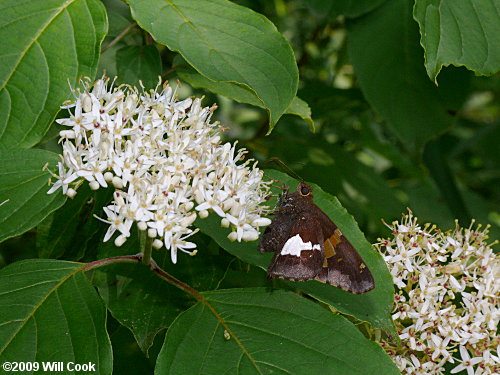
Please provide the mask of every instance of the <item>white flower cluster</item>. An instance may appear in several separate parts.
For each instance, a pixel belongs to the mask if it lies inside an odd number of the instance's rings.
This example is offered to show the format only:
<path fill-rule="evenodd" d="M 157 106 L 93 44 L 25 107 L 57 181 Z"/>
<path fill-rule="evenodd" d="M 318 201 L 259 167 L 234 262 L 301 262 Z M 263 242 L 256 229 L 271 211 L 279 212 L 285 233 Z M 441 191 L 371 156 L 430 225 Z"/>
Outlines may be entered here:
<path fill-rule="evenodd" d="M 84 91 L 74 90 L 75 100 L 61 107 L 70 110 L 71 116 L 56 121 L 69 129 L 60 132 L 63 152 L 59 166 L 59 175 L 52 174 L 57 179 L 48 194 L 62 188 L 64 194 L 73 197 L 79 185 L 86 179 L 93 190 L 112 185 L 115 189 L 113 202 L 104 208 L 109 226 L 104 241 L 109 240 L 117 230 L 115 245 L 121 246 L 130 235 L 131 226 L 136 221 L 139 229 L 147 232 L 155 248 L 165 247 L 171 251 L 172 262 L 177 263 L 177 249 L 194 255 L 196 245 L 185 240 L 197 231 L 190 228 L 197 217 L 205 218 L 211 210 L 221 217 L 223 226 L 233 228 L 229 239 L 250 241 L 258 238 L 260 226 L 268 225 L 270 220 L 260 215 L 268 209 L 261 205 L 268 194 L 268 183 L 263 181 L 263 172 L 248 160 L 239 164 L 246 153 L 244 149 L 236 150 L 236 144 L 221 143 L 219 123 L 209 121 L 217 106 L 202 108 L 200 98 L 178 101 L 172 89 L 166 84 L 148 92 L 141 92 L 135 87 L 125 86 L 113 87 L 108 78 L 104 77 L 92 84 L 89 79 L 83 82 Z"/>
<path fill-rule="evenodd" d="M 382 345 L 391 356 L 403 374 L 444 374 L 446 367 L 452 374 L 466 370 L 468 375 L 495 374 L 500 373 L 500 339 L 496 332 L 500 317 L 500 258 L 486 242 L 488 229 L 480 230 L 482 226 L 465 228 L 456 227 L 455 231 L 443 233 L 428 224 L 421 228 L 410 212 L 400 223 L 395 222 L 390 228 L 393 232 L 394 238 L 382 241 L 376 245 L 387 263 L 396 286 L 394 319 L 403 347 L 382 340 Z"/>

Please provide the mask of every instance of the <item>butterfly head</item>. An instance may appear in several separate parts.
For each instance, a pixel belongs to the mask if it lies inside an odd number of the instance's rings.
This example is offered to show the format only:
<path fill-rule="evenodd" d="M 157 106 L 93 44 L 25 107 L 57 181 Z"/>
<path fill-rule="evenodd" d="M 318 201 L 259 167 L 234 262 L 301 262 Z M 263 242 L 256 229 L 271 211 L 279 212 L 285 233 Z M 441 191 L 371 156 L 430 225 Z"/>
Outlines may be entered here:
<path fill-rule="evenodd" d="M 312 198 L 312 188 L 307 184 L 303 182 L 301 182 L 297 187 L 296 192 L 299 196 L 303 197 L 307 197 Z"/>
<path fill-rule="evenodd" d="M 312 193 L 312 189 L 307 183 L 301 182 L 293 193 L 290 193 L 289 190 L 284 191 L 283 195 L 281 196 L 279 205 L 282 210 L 292 209 L 295 211 L 298 209 L 302 209 L 312 202 L 313 197 Z"/>

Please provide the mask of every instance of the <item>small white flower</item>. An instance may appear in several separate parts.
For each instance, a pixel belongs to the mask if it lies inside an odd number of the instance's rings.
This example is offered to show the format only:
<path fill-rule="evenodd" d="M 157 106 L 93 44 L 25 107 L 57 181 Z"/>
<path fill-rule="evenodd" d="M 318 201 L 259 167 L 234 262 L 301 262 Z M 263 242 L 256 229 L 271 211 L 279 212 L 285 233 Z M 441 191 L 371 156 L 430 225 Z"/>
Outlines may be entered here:
<path fill-rule="evenodd" d="M 103 222 L 110 224 L 110 226 L 107 231 L 104 237 L 103 241 L 105 242 L 109 240 L 117 230 L 126 237 L 130 237 L 130 228 L 131 224 L 125 224 L 125 218 L 108 207 L 104 207 L 103 209 L 107 216 L 108 220 L 106 220 L 96 217 Z"/>
<path fill-rule="evenodd" d="M 452 374 L 465 370 L 467 370 L 468 375 L 474 375 L 474 368 L 473 366 L 483 361 L 483 357 L 475 357 L 471 358 L 469 354 L 469 353 L 465 347 L 461 345 L 460 348 L 461 360 L 459 365 L 455 367 L 450 371 Z"/>
<path fill-rule="evenodd" d="M 448 344 L 452 337 L 448 337 L 444 339 L 434 334 L 431 334 L 431 339 L 435 346 L 433 347 L 434 351 L 432 355 L 432 359 L 435 360 L 440 356 L 443 356 L 444 358 L 448 358 L 450 357 L 450 353 L 448 351 Z"/>
<path fill-rule="evenodd" d="M 65 170 L 62 162 L 58 162 L 59 175 L 54 175 L 52 176 L 58 179 L 46 194 L 50 194 L 57 190 L 57 189 L 62 188 L 64 194 L 68 194 L 69 185 L 78 178 L 78 175 L 74 173 L 72 169 Z M 74 198 L 74 191 L 72 188 L 70 193 Z"/>

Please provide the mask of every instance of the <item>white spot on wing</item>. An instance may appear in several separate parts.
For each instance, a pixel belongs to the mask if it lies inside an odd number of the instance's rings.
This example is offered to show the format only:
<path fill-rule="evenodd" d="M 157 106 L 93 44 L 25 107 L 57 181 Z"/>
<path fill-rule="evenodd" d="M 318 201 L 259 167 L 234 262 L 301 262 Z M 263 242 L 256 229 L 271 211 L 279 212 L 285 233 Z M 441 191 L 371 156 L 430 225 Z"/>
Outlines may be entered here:
<path fill-rule="evenodd" d="M 298 233 L 296 235 L 288 239 L 282 249 L 280 253 L 282 255 L 291 255 L 295 256 L 300 257 L 302 250 L 322 250 L 319 244 L 313 244 L 309 241 L 310 242 L 304 242 Z"/>

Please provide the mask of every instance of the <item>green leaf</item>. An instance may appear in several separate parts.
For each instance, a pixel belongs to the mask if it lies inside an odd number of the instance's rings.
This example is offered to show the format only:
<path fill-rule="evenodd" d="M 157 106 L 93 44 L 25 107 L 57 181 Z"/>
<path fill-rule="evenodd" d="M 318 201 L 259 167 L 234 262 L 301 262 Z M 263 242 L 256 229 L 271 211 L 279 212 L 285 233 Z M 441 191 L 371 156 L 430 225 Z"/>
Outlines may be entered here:
<path fill-rule="evenodd" d="M 150 89 L 155 88 L 159 81 L 162 67 L 160 54 L 155 45 L 148 45 L 144 46 L 126 46 L 120 49 L 116 53 L 116 60 L 118 76 L 120 82 L 132 85 L 139 86 L 139 80 L 141 80 L 146 89 Z"/>
<path fill-rule="evenodd" d="M 423 64 L 422 50 L 418 43 L 418 27 L 412 16 L 411 2 L 403 0 L 393 0 L 385 3 L 374 11 L 348 24 L 348 46 L 350 57 L 361 87 L 368 101 L 387 121 L 387 125 L 394 134 L 400 138 L 413 153 L 417 152 L 425 141 L 436 134 L 444 131 L 452 125 L 453 117 L 447 112 L 456 109 L 456 101 L 451 99 L 453 92 L 459 92 L 464 96 L 466 91 L 460 88 L 460 84 L 466 80 L 459 71 L 441 83 L 439 89 L 428 80 Z M 453 84 L 459 86 L 452 89 Z"/>
<path fill-rule="evenodd" d="M 78 193 L 74 199 L 70 199 L 58 210 L 53 213 L 40 223 L 37 228 L 37 242 L 38 254 L 40 258 L 58 258 L 62 256 L 67 248 L 74 244 L 74 235 L 82 229 L 83 223 L 79 220 L 84 212 L 82 212 L 92 194 L 88 184 L 85 184 L 78 189 Z M 60 191 L 53 194 L 62 195 Z"/>
<path fill-rule="evenodd" d="M 157 338 L 155 344 L 159 347 L 156 353 L 151 353 L 147 358 L 139 347 L 131 331 L 115 322 L 110 318 L 108 321 L 108 330 L 112 342 L 113 352 L 113 374 L 153 374 L 154 370 L 154 366 L 157 354 L 164 340 L 164 336 Z M 116 328 L 112 329 L 110 326 L 115 323 Z"/>
<path fill-rule="evenodd" d="M 170 325 L 177 315 L 192 304 L 184 293 L 159 278 L 143 265 L 129 264 L 108 267 L 103 271 L 97 271 L 94 276 L 94 283 L 98 288 L 100 294 L 113 317 L 132 332 L 141 350 L 147 355 L 157 333 Z"/>
<path fill-rule="evenodd" d="M 337 0 L 333 1 L 315 0 L 308 0 L 303 3 L 311 8 L 321 16 L 338 17 L 336 16 L 343 15 L 350 18 L 358 17 L 371 11 L 387 0 L 358 0 L 354 1 L 350 0 Z"/>
<path fill-rule="evenodd" d="M 196 88 L 203 88 L 241 103 L 245 103 L 262 108 L 266 108 L 255 94 L 255 93 L 243 86 L 228 82 L 214 81 L 207 78 L 198 73 L 197 71 L 190 67 L 180 58 L 176 58 L 174 64 L 182 67 L 175 70 L 181 80 L 187 82 L 192 86 Z M 311 110 L 308 104 L 304 101 L 296 96 L 293 99 L 285 113 L 300 116 L 308 125 L 310 130 L 314 132 L 315 128 L 314 123 L 311 117 Z"/>
<path fill-rule="evenodd" d="M 258 99 L 269 112 L 271 129 L 286 110 L 295 96 L 298 83 L 298 71 L 291 46 L 270 21 L 263 16 L 243 7 L 226 0 L 200 0 L 195 3 L 189 0 L 129 0 L 133 16 L 142 28 L 149 32 L 155 40 L 180 53 L 188 63 L 209 80 L 235 83 L 253 91 Z"/>
<path fill-rule="evenodd" d="M 178 314 L 192 305 L 192 301 L 184 292 L 161 279 L 148 268 L 139 264 L 127 264 L 125 265 L 112 265 L 95 273 L 94 282 L 113 317 L 132 332 L 141 350 L 147 354 L 158 332 L 168 327 Z M 194 257 L 185 255 L 179 257 L 177 264 L 172 264 L 169 252 L 163 249 L 154 254 L 155 259 L 159 265 L 177 278 L 199 290 L 215 289 L 222 278 L 227 267 L 223 261 L 219 261 L 220 256 L 211 256 L 204 251 Z M 100 258 L 136 253 L 139 248 L 138 237 L 134 231 L 132 235 L 122 247 L 118 248 L 112 243 L 101 243 L 98 256 Z"/>
<path fill-rule="evenodd" d="M 358 198 L 358 205 L 365 207 L 364 211 L 373 216 L 374 220 L 398 218 L 405 209 L 404 203 L 398 198 L 397 193 L 374 169 L 359 161 L 354 152 L 348 152 L 338 143 L 332 144 L 319 140 L 314 147 L 309 148 L 309 155 L 315 150 L 323 151 L 318 156 L 317 161 L 310 157 L 312 162 L 307 163 L 303 172 L 304 178 L 315 181 L 324 189 L 338 194 L 342 191 Z M 331 164 L 327 164 L 324 160 L 331 160 Z"/>
<path fill-rule="evenodd" d="M 52 212 L 64 204 L 66 197 L 59 191 L 50 195 L 46 194 L 49 189 L 48 185 L 49 173 L 43 170 L 44 165 L 48 163 L 50 168 L 54 168 L 59 159 L 58 155 L 48 151 L 32 149 L 34 150 L 22 150 L 0 151 L 0 204 L 4 202 L 0 207 L 0 241 L 21 234 L 34 227 Z"/>
<path fill-rule="evenodd" d="M 399 374 L 397 368 L 378 345 L 366 339 L 354 325 L 341 316 L 333 314 L 314 303 L 291 292 L 279 291 L 269 291 L 263 287 L 254 289 L 234 289 L 203 293 L 208 303 L 216 312 L 218 317 L 205 305 L 200 303 L 179 316 L 167 333 L 164 345 L 157 359 L 155 374 L 204 374 L 209 375 L 232 374 L 334 374 L 338 375 L 347 374 Z"/>
<path fill-rule="evenodd" d="M 148 268 L 141 264 L 110 265 L 94 273 L 93 283 L 98 287 L 99 292 L 112 316 L 132 332 L 141 350 L 146 354 L 151 346 L 156 335 L 159 331 L 168 327 L 178 314 L 190 306 L 191 304 L 184 293 L 158 277 Z M 120 255 L 137 253 L 139 246 L 137 235 L 133 235 L 122 247 L 118 248 L 111 242 L 100 244 L 98 254 L 99 259 Z M 168 254 L 164 254 L 163 254 L 164 259 Z"/>
<path fill-rule="evenodd" d="M 311 109 L 308 104 L 303 100 L 296 96 L 292 101 L 286 112 L 287 114 L 291 114 L 296 115 L 300 117 L 305 121 L 306 121 L 311 131 L 314 132 L 315 128 L 314 122 L 311 117 Z"/>
<path fill-rule="evenodd" d="M 251 89 L 245 86 L 229 82 L 217 81 L 212 80 L 200 74 L 193 68 L 187 64 L 187 62 L 178 56 L 174 60 L 174 64 L 176 68 L 176 72 L 180 79 L 188 83 L 195 88 L 202 88 L 221 95 L 241 103 L 245 103 L 262 108 L 266 108 L 264 104 Z"/>
<path fill-rule="evenodd" d="M 81 272 L 83 265 L 77 263 L 45 259 L 16 262 L 0 270 L 0 357 L 3 361 L 30 362 L 56 361 L 80 363 L 94 363 L 98 374 L 112 374 L 112 353 L 110 340 L 106 330 L 106 311 L 100 299 L 92 286 Z"/>
<path fill-rule="evenodd" d="M 104 7 L 99 0 L 54 0 L 27 2 L 20 2 L 16 0 L 4 0 L 0 6 L 0 38 L 3 52 L 0 58 L 0 149 L 27 148 L 36 144 L 43 136 L 57 113 L 62 102 L 67 99 L 70 92 L 68 82 L 74 87 L 80 76 L 94 76 L 98 62 L 100 45 L 107 31 L 107 20 Z"/>
<path fill-rule="evenodd" d="M 442 67 L 447 65 L 464 66 L 480 75 L 490 75 L 500 70 L 500 15 L 500 7 L 497 0 L 464 0 L 460 1 L 446 0 L 416 0 L 414 7 L 414 17 L 420 26 L 421 44 L 425 51 L 425 66 L 429 77 L 437 83 L 436 78 Z"/>
<path fill-rule="evenodd" d="M 441 137 L 427 142 L 422 158 L 430 174 L 440 191 L 442 200 L 447 203 L 449 209 L 460 225 L 464 227 L 468 226 L 472 218 L 465 204 L 464 199 L 457 185 L 456 179 L 450 167 L 450 162 L 447 156 L 446 144 L 446 140 Z"/>
<path fill-rule="evenodd" d="M 103 1 L 106 11 L 109 23 L 109 30 L 106 36 L 107 43 L 116 38 L 119 34 L 123 32 L 133 21 L 130 12 L 130 7 L 124 2 L 120 0 L 107 0 Z M 138 41 L 142 40 L 142 36 L 138 35 Z"/>
<path fill-rule="evenodd" d="M 94 216 L 103 216 L 103 207 L 107 206 L 113 197 L 113 189 L 100 189 L 92 193 L 92 197 L 79 217 L 78 230 L 73 234 L 71 246 L 67 247 L 64 254 L 65 259 L 72 260 L 77 260 L 86 259 L 86 261 L 91 261 L 95 259 L 98 243 L 101 243 L 105 231 L 108 227 Z"/>
<path fill-rule="evenodd" d="M 315 281 L 299 282 L 287 281 L 288 285 L 305 292 L 315 298 L 338 309 L 342 313 L 353 316 L 359 320 L 370 322 L 374 327 L 383 329 L 395 335 L 391 315 L 394 289 L 391 276 L 381 255 L 372 247 L 358 227 L 355 221 L 340 204 L 336 198 L 322 191 L 320 187 L 311 184 L 314 190 L 314 202 L 338 225 L 342 232 L 346 236 L 363 258 L 375 278 L 375 289 L 367 293 L 359 295 L 354 295 L 332 286 Z M 261 254 L 258 250 L 257 242 L 244 243 L 230 242 L 227 238 L 228 231 L 219 227 L 220 219 L 216 219 L 213 214 L 206 219 L 198 219 L 195 223 L 202 231 L 215 239 L 220 246 L 230 253 L 244 261 L 267 269 L 273 254 Z M 294 189 L 297 182 L 286 175 L 269 169 L 266 174 L 275 179 L 285 182 L 290 189 Z"/>

